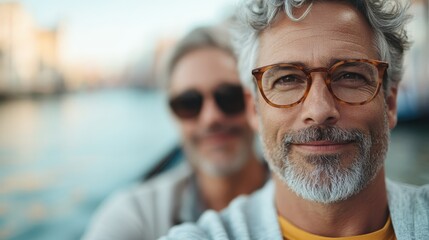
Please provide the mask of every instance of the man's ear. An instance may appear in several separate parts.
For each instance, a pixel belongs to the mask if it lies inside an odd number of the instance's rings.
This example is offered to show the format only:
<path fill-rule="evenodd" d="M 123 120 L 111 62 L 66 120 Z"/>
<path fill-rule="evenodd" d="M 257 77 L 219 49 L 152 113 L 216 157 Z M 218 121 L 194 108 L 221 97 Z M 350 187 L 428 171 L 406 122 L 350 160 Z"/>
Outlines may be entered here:
<path fill-rule="evenodd" d="M 259 123 L 257 113 L 256 102 L 255 104 L 256 99 L 255 98 L 250 91 L 246 89 L 244 93 L 246 104 L 246 116 L 249 123 L 255 132 L 258 132 L 259 127 Z"/>
<path fill-rule="evenodd" d="M 397 94 L 398 90 L 396 86 L 390 88 L 390 92 L 387 98 L 386 97 L 387 111 L 387 115 L 389 123 L 389 128 L 392 129 L 396 126 L 397 122 Z"/>

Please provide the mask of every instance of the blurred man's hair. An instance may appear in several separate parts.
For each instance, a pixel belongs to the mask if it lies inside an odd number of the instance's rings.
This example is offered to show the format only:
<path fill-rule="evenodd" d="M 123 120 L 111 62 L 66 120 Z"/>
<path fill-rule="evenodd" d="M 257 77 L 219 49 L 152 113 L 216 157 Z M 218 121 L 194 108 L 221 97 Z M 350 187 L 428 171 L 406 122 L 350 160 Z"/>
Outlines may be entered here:
<path fill-rule="evenodd" d="M 190 32 L 182 39 L 178 42 L 174 48 L 167 57 L 165 68 L 161 77 L 165 87 L 169 89 L 170 83 L 170 79 L 175 67 L 181 58 L 193 51 L 205 48 L 214 48 L 222 50 L 230 54 L 235 58 L 232 47 L 228 30 L 224 27 L 220 26 L 215 27 L 213 26 L 207 26 L 203 27 L 199 27 L 195 29 Z"/>

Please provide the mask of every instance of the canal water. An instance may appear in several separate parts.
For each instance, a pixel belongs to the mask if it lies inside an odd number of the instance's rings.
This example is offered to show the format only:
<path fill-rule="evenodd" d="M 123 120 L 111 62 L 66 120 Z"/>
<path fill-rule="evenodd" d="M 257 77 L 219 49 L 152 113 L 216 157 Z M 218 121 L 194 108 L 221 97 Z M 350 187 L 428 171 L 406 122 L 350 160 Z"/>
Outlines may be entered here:
<path fill-rule="evenodd" d="M 165 95 L 156 91 L 144 91 L 123 89 L 69 94 L 39 98 L 24 98 L 0 102 L 0 239 L 64 240 L 79 239 L 95 209 L 106 196 L 116 190 L 136 182 L 170 149 L 178 142 L 178 134 L 166 108 Z M 386 166 L 387 175 L 394 180 L 415 184 L 429 183 L 429 124 L 401 124 L 392 133 L 391 143 Z"/>

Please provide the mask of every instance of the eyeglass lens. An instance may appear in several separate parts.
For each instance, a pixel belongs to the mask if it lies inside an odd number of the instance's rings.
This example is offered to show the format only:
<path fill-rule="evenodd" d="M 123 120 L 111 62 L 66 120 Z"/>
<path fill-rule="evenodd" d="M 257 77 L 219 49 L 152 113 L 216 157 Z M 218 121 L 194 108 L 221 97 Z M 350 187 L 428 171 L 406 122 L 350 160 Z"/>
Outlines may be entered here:
<path fill-rule="evenodd" d="M 175 97 L 170 99 L 169 103 L 170 107 L 177 116 L 184 119 L 191 118 L 192 118 L 198 115 L 202 106 L 203 98 L 203 97 L 198 91 L 194 90 L 189 90 Z"/>

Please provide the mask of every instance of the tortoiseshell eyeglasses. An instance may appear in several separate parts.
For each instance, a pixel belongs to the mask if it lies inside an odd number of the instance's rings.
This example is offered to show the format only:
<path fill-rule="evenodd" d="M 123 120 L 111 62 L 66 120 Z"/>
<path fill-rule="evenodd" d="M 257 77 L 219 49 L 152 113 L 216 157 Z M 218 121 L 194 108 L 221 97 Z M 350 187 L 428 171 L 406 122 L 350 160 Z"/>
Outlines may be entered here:
<path fill-rule="evenodd" d="M 317 72 L 325 72 L 326 76 L 324 80 L 331 94 L 338 101 L 350 105 L 363 105 L 373 100 L 380 90 L 385 73 L 388 67 L 388 63 L 376 60 L 361 59 L 340 60 L 328 68 L 321 67 L 317 68 L 308 68 L 303 65 L 284 63 L 270 65 L 254 69 L 251 74 L 255 77 L 257 85 L 262 96 L 269 105 L 279 108 L 287 108 L 292 107 L 304 101 L 309 93 L 313 80 L 311 74 Z"/>

